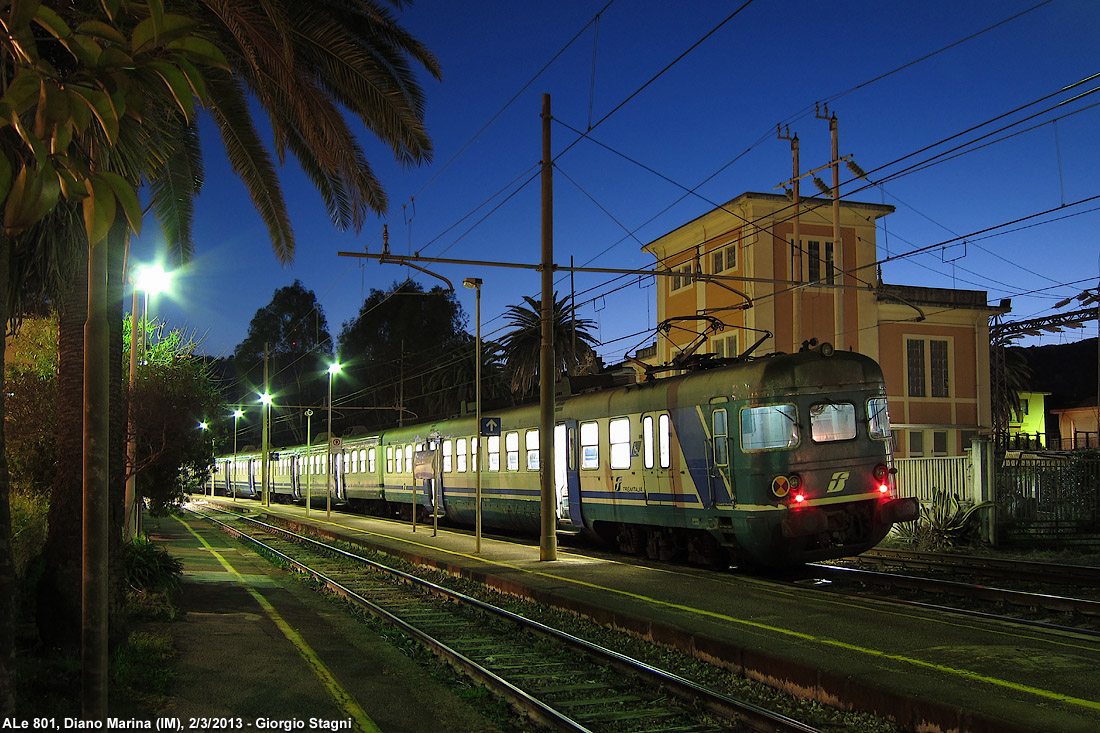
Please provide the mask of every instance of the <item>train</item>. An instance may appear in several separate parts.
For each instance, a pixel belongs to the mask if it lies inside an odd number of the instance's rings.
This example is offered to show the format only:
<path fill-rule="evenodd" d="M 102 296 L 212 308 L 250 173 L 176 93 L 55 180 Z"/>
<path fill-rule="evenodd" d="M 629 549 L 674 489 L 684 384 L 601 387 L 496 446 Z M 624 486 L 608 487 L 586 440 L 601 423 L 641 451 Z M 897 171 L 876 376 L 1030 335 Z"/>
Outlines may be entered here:
<path fill-rule="evenodd" d="M 687 561 L 713 567 L 781 567 L 854 555 L 879 544 L 895 523 L 915 520 L 920 508 L 913 498 L 898 498 L 884 380 L 880 366 L 866 355 L 834 350 L 828 343 L 793 354 L 772 354 L 659 379 L 585 389 L 559 388 L 554 407 L 554 455 L 544 468 L 553 471 L 557 529 L 587 533 L 623 551 L 654 559 Z M 478 464 L 482 489 L 482 524 L 488 529 L 537 534 L 541 528 L 539 406 L 535 404 L 492 411 L 478 424 L 474 414 L 404 426 L 315 445 L 278 448 L 269 455 L 269 493 L 275 501 L 327 500 L 378 515 L 443 519 L 458 525 L 474 525 Z M 218 494 L 260 498 L 262 454 L 254 451 L 217 457 L 212 482 Z"/>

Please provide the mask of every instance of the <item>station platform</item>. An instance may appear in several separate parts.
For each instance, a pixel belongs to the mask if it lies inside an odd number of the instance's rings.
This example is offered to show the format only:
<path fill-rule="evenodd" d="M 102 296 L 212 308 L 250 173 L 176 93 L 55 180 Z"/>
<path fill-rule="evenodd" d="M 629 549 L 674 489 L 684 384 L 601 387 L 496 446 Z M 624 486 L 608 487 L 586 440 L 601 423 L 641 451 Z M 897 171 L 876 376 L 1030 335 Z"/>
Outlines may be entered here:
<path fill-rule="evenodd" d="M 540 561 L 540 547 L 483 537 L 477 554 L 473 534 L 419 524 L 414 531 L 407 523 L 319 509 L 292 505 L 263 506 L 255 500 L 212 499 L 216 505 L 279 518 L 343 540 L 482 583 L 506 593 L 572 611 L 640 637 L 678 649 L 798 695 L 889 717 L 908 730 L 994 732 L 1056 731 L 1090 733 L 1100 730 L 1100 647 L 1094 637 L 984 621 L 976 622 L 949 613 L 839 597 L 809 586 L 797 589 L 737 573 L 585 557 L 560 547 L 555 561 Z"/>
<path fill-rule="evenodd" d="M 158 624 L 158 630 L 171 633 L 177 654 L 175 661 L 176 683 L 166 705 L 156 712 L 160 721 L 176 719 L 176 730 L 312 730 L 408 733 L 435 730 L 501 731 L 390 643 L 282 569 L 277 568 L 207 522 L 193 517 L 145 519 L 146 533 L 183 561 L 182 620 Z"/>

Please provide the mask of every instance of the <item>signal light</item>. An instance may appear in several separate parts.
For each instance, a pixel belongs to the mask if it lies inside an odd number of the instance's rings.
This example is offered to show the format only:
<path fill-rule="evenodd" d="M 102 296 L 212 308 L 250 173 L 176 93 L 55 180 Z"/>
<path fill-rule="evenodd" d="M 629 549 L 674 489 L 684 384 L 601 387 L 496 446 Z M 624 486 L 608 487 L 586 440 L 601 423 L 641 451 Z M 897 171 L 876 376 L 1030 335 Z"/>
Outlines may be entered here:
<path fill-rule="evenodd" d="M 885 494 L 889 492 L 889 486 L 885 483 L 883 483 L 879 485 L 878 490 L 881 494 Z"/>
<path fill-rule="evenodd" d="M 793 497 L 796 504 L 804 503 L 805 499 L 805 494 L 799 493 Z"/>

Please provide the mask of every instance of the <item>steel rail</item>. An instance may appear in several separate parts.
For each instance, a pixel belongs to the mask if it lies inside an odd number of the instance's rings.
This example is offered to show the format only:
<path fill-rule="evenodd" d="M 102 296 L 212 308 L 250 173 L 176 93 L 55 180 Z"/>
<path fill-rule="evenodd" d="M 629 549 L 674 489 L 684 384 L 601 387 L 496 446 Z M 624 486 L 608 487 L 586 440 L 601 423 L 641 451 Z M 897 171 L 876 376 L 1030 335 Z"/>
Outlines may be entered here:
<path fill-rule="evenodd" d="M 814 572 L 820 571 L 850 580 L 865 581 L 876 584 L 924 591 L 941 592 L 960 597 L 997 602 L 1005 602 L 1013 605 L 1096 616 L 1100 616 L 1100 602 L 1090 600 L 1054 595 L 1012 590 L 980 585 L 897 574 L 818 564 L 813 567 Z"/>
<path fill-rule="evenodd" d="M 527 629 L 546 636 L 582 652 L 616 669 L 635 675 L 683 700 L 700 705 L 710 712 L 761 731 L 777 733 L 823 733 L 820 729 L 743 700 L 731 697 L 699 685 L 682 677 L 530 619 L 361 556 L 346 550 L 262 521 L 218 508 L 210 510 L 232 515 L 264 529 L 311 545 L 324 551 L 373 568 L 440 595 L 505 619 Z M 331 583 L 343 589 L 339 583 L 325 578 L 322 582 Z M 358 602 L 360 597 L 352 591 L 346 590 Z M 296 567 L 306 567 L 296 561 L 288 560 Z M 307 574 L 318 574 L 314 569 L 305 569 Z M 381 609 L 386 618 L 396 618 Z M 409 625 L 397 619 L 403 629 Z M 233 530 L 236 535 L 247 537 L 237 530 Z M 501 679 L 503 683 L 526 695 Z M 253 538 L 248 538 L 258 544 L 264 544 Z M 488 675 L 497 676 L 485 670 Z"/>
<path fill-rule="evenodd" d="M 948 568 L 979 572 L 988 571 L 997 574 L 1009 574 L 1016 577 L 1052 582 L 1081 583 L 1100 587 L 1100 567 L 979 556 L 926 552 L 885 548 L 877 548 L 860 554 L 856 559 L 877 564 L 888 564 L 912 568 Z"/>

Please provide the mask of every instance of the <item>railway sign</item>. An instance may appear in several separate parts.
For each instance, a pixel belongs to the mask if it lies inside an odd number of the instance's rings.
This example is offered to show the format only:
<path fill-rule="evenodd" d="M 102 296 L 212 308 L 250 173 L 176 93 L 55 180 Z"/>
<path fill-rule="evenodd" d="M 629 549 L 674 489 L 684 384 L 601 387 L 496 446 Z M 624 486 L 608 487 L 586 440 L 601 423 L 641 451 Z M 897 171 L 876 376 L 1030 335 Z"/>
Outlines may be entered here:
<path fill-rule="evenodd" d="M 499 436 L 501 433 L 501 420 L 497 417 L 481 417 L 480 434 L 481 436 L 488 437 Z"/>
<path fill-rule="evenodd" d="M 338 437 L 332 437 L 329 442 L 329 447 L 328 452 L 331 454 L 336 454 L 341 452 L 342 448 L 342 438 Z"/>

